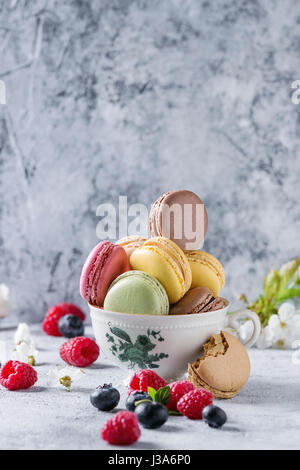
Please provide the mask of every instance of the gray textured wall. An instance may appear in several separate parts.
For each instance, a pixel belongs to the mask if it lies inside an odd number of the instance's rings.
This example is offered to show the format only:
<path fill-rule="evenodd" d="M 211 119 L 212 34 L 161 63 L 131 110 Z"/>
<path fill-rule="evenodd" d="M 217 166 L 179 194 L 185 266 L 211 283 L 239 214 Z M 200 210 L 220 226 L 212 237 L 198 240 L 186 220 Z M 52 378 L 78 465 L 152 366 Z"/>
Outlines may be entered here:
<path fill-rule="evenodd" d="M 159 194 L 169 189 L 182 188 L 195 190 L 208 205 L 209 225 L 205 249 L 218 256 L 225 265 L 227 276 L 226 294 L 232 300 L 238 292 L 245 291 L 250 297 L 255 294 L 267 269 L 299 254 L 300 219 L 299 214 L 299 139 L 300 107 L 291 103 L 291 83 L 300 77 L 300 13 L 298 0 L 249 1 L 147 0 L 0 0 L 0 79 L 5 80 L 7 88 L 7 106 L 0 106 L 0 279 L 11 286 L 17 315 L 36 320 L 42 317 L 47 305 L 62 300 L 79 301 L 78 280 L 81 267 L 87 253 L 96 242 L 96 207 L 103 202 L 116 202 L 119 194 L 128 196 L 130 201 L 150 205 Z"/>

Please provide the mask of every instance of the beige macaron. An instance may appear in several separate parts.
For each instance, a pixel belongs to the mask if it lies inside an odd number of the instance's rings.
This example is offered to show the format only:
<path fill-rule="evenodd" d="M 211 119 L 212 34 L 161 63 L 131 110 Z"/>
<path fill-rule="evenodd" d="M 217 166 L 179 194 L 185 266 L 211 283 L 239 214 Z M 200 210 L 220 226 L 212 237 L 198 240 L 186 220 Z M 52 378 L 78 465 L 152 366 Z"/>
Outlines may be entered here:
<path fill-rule="evenodd" d="M 147 239 L 147 238 L 139 236 L 129 236 L 119 239 L 116 243 L 116 244 L 122 246 L 125 250 L 129 259 L 134 250 L 138 248 L 144 244 Z"/>
<path fill-rule="evenodd" d="M 221 398 L 225 399 L 232 398 L 238 394 L 249 378 L 250 372 L 250 363 L 248 354 L 245 348 L 235 337 L 228 333 L 220 331 L 220 334 L 215 334 L 211 336 L 209 340 L 203 347 L 203 355 L 192 364 L 188 364 L 189 381 L 199 388 L 204 388 L 211 392 L 215 398 Z"/>

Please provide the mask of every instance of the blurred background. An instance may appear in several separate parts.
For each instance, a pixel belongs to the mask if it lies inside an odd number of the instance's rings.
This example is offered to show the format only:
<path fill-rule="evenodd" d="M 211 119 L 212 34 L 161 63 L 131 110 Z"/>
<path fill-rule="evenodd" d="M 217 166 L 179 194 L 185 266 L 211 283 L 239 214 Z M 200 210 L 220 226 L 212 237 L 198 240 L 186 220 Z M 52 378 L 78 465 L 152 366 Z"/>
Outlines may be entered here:
<path fill-rule="evenodd" d="M 188 189 L 196 192 L 204 201 L 208 210 L 209 224 L 204 249 L 218 257 L 224 265 L 228 278 L 223 293 L 237 306 L 237 294 L 244 291 L 250 299 L 259 293 L 263 278 L 269 269 L 299 255 L 300 216 L 299 211 L 300 185 L 300 106 L 292 103 L 292 82 L 300 78 L 300 13 L 298 0 L 237 1 L 233 0 L 202 1 L 198 0 L 0 0 L 0 77 L 7 87 L 7 105 L 0 105 L 0 282 L 5 282 L 11 288 L 15 315 L 25 320 L 40 321 L 49 305 L 63 301 L 71 301 L 82 305 L 78 290 L 81 267 L 92 246 L 96 244 L 97 205 L 109 202 L 117 205 L 119 195 L 128 196 L 128 203 L 143 203 L 149 207 L 160 194 L 171 189 Z"/>

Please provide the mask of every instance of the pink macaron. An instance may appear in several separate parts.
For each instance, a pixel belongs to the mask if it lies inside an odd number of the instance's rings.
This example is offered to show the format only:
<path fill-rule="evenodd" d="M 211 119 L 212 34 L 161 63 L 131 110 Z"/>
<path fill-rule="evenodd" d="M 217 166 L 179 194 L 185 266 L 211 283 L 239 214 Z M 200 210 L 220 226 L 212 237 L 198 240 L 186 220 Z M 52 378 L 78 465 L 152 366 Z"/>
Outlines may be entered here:
<path fill-rule="evenodd" d="M 115 245 L 108 241 L 103 241 L 96 245 L 89 255 L 83 267 L 80 280 L 80 293 L 82 297 L 90 303 L 97 306 L 102 307 L 108 289 L 113 280 L 126 271 L 130 270 L 127 254 L 121 246 Z"/>

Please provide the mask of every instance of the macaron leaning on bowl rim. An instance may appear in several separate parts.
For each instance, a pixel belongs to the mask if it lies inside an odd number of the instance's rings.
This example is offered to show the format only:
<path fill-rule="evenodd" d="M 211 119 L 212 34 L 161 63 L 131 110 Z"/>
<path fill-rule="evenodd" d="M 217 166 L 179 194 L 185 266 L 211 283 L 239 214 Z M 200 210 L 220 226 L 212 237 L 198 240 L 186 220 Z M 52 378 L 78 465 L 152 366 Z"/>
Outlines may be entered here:
<path fill-rule="evenodd" d="M 108 241 L 103 241 L 96 245 L 90 253 L 83 267 L 80 280 L 80 292 L 82 297 L 90 303 L 97 306 L 102 307 L 109 286 L 116 277 L 130 269 L 130 267 L 127 255 L 124 249 L 120 245 L 115 245 Z"/>
<path fill-rule="evenodd" d="M 176 302 L 187 292 L 191 285 L 192 278 L 190 266 L 184 253 L 176 243 L 164 237 L 155 237 L 147 240 L 144 245 L 133 252 L 130 258 L 130 264 L 133 269 L 146 272 L 156 278 L 164 287 L 167 293 L 171 304 Z"/>
<path fill-rule="evenodd" d="M 110 286 L 104 301 L 104 310 L 116 312 L 133 314 L 164 315 L 168 315 L 169 311 L 169 303 L 167 294 L 164 288 L 159 281 L 149 274 L 141 271 L 131 270 L 117 277 Z"/>
<path fill-rule="evenodd" d="M 202 286 L 200 287 L 196 287 L 189 290 L 180 301 L 172 306 L 169 313 L 171 315 L 179 315 L 200 313 L 204 313 L 210 311 L 214 311 L 223 308 L 228 305 L 228 301 L 220 297 L 214 298 L 211 290 L 206 287 Z"/>
<path fill-rule="evenodd" d="M 197 250 L 189 250 L 184 252 L 191 267 L 192 277 L 192 282 L 191 287 L 204 286 L 210 288 L 214 296 L 214 297 L 218 297 L 220 290 L 224 287 L 225 283 L 225 274 L 224 269 L 221 263 L 212 255 L 203 251 Z"/>

